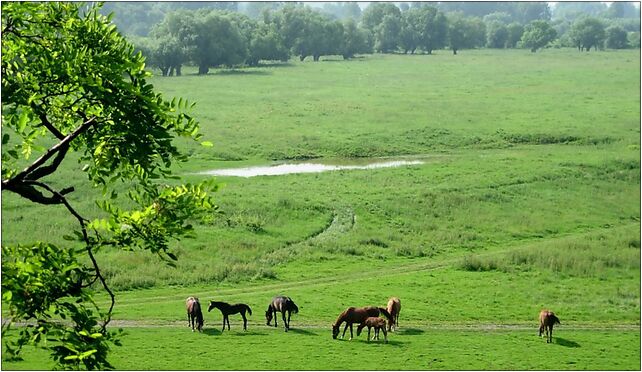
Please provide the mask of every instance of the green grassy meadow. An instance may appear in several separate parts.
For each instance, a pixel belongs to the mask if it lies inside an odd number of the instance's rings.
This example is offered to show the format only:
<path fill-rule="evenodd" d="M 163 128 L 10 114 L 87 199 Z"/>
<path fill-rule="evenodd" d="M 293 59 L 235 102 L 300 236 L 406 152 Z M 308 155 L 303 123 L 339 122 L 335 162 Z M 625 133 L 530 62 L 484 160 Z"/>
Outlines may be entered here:
<path fill-rule="evenodd" d="M 216 71 L 201 77 L 188 67 L 182 77 L 152 77 L 155 88 L 169 98 L 177 95 L 197 103 L 193 112 L 212 148 L 177 139 L 190 161 L 175 167 L 175 172 L 190 181 L 202 180 L 205 170 L 308 160 L 350 163 L 375 159 L 417 159 L 424 164 L 392 168 L 245 178 L 216 177 L 221 189 L 213 195 L 221 209 L 206 223 L 198 223 L 196 238 L 175 242 L 176 269 L 145 252 L 101 251 L 97 257 L 117 296 L 113 328 L 124 328 L 123 346 L 113 348 L 112 361 L 117 370 L 236 369 L 467 370 L 471 369 L 552 370 L 640 370 L 640 51 L 636 50 L 582 53 L 562 49 L 531 53 L 521 50 L 465 51 L 455 56 L 443 51 L 431 56 L 370 55 L 352 60 L 294 61 L 255 68 Z M 2 194 L 2 244 L 49 238 L 64 245 L 60 231 L 75 226 L 62 208 L 33 206 L 11 194 Z M 400 331 L 389 334 L 390 343 L 366 342 L 363 334 L 352 341 L 332 339 L 330 325 L 347 306 L 383 305 L 391 295 L 401 297 Z M 220 312 L 205 313 L 205 333 L 195 335 L 185 327 L 184 299 L 191 294 L 206 300 L 247 303 L 254 310 L 245 333 L 239 316 L 230 316 L 232 330 L 222 333 Z M 77 187 L 70 201 L 89 217 L 101 216 L 93 201 L 98 193 L 85 186 L 80 164 L 69 158 L 53 184 Z M 266 327 L 263 314 L 271 297 L 283 293 L 293 298 L 302 311 L 293 316 L 291 332 Z M 555 328 L 553 345 L 537 337 L 537 314 L 542 307 L 554 310 L 563 323 Z M 50 369 L 52 365 L 44 351 L 28 349 L 24 361 L 2 361 L 2 369 Z M 98 293 L 99 305 L 107 301 Z"/>

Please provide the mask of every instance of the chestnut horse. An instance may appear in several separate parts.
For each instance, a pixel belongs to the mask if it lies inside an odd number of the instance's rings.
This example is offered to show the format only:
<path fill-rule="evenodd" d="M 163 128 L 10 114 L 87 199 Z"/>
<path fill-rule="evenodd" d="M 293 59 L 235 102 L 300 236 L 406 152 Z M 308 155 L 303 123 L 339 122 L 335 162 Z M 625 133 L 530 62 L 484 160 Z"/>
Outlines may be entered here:
<path fill-rule="evenodd" d="M 391 315 L 386 309 L 378 307 L 364 307 L 360 308 L 350 307 L 343 312 L 342 312 L 332 326 L 332 335 L 333 339 L 336 339 L 340 331 L 340 326 L 344 321 L 346 324 L 341 337 L 344 338 L 348 325 L 350 328 L 350 341 L 353 337 L 353 324 L 356 323 L 361 324 L 369 317 L 377 317 L 382 314 L 391 322 Z"/>
<path fill-rule="evenodd" d="M 274 327 L 277 327 L 277 320 L 276 313 L 281 311 L 285 330 L 286 333 L 289 329 L 291 312 L 298 313 L 298 308 L 296 304 L 292 300 L 292 299 L 286 296 L 275 296 L 272 300 L 267 309 L 265 313 L 266 320 L 266 324 L 269 326 L 271 322 L 272 318 L 274 318 Z M 287 313 L 287 321 L 286 318 L 286 311 Z"/>
<path fill-rule="evenodd" d="M 201 309 L 200 303 L 198 298 L 192 297 L 188 297 L 186 300 L 187 317 L 188 323 L 188 327 L 192 327 L 193 332 L 195 327 L 201 333 L 203 325 L 203 315 Z"/>
<path fill-rule="evenodd" d="M 539 315 L 540 326 L 539 329 L 539 336 L 541 337 L 543 332 L 545 331 L 547 339 L 547 343 L 552 343 L 552 339 L 553 329 L 554 324 L 561 324 L 559 319 L 552 311 L 546 310 L 542 310 Z"/>
<path fill-rule="evenodd" d="M 397 297 L 391 297 L 387 304 L 387 310 L 391 316 L 391 320 L 388 324 L 388 331 L 391 331 L 391 329 L 394 325 L 394 329 L 393 331 L 397 329 L 398 325 L 398 320 L 401 307 L 400 299 Z"/>
<path fill-rule="evenodd" d="M 383 330 L 385 343 L 388 343 L 387 339 L 386 322 L 384 319 L 377 317 L 368 317 L 365 321 L 358 326 L 357 331 L 357 336 L 359 336 L 361 332 L 364 327 L 368 327 L 368 334 L 367 341 L 370 341 L 370 334 L 371 328 L 375 328 L 375 333 L 372 340 L 379 339 L 379 334 L 380 330 Z"/>

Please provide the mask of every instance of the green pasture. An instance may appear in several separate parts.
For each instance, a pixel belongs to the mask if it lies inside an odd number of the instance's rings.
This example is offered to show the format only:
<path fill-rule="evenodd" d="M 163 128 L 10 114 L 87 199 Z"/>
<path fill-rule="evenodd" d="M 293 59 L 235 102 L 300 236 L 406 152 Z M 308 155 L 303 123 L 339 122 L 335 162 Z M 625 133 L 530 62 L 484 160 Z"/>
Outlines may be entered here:
<path fill-rule="evenodd" d="M 521 50 L 465 51 L 455 56 L 443 51 L 430 56 L 370 55 L 353 60 L 297 61 L 254 68 L 215 71 L 204 77 L 187 68 L 183 77 L 151 78 L 155 88 L 169 97 L 180 96 L 197 103 L 193 112 L 212 148 L 178 139 L 190 160 L 174 168 L 187 181 L 203 180 L 198 171 L 319 158 L 338 162 L 401 157 L 421 160 L 424 164 L 394 168 L 246 178 L 216 177 L 221 188 L 213 195 L 221 209 L 206 221 L 195 221 L 197 237 L 172 244 L 179 261 L 174 269 L 146 252 L 100 251 L 97 257 L 117 296 L 113 328 L 124 327 L 123 347 L 114 347 L 111 361 L 118 370 L 159 369 L 383 369 L 640 370 L 640 51 L 580 53 L 562 49 L 531 53 Z M 2 194 L 2 245 L 44 239 L 68 245 L 59 235 L 75 226 L 62 207 L 39 207 L 6 193 Z M 388 342 L 366 342 L 364 334 L 352 341 L 331 339 L 330 325 L 347 306 L 383 305 L 392 295 L 402 298 L 401 327 Z M 205 314 L 205 333 L 196 335 L 186 328 L 184 299 L 191 294 L 206 300 L 248 303 L 253 309 L 248 332 L 243 332 L 240 316 L 231 316 L 232 331 L 220 334 L 221 316 L 217 310 Z M 76 186 L 69 200 L 88 217 L 101 216 L 93 201 L 99 193 L 87 187 L 79 164 L 70 158 L 52 182 L 56 187 Z M 265 327 L 263 313 L 272 296 L 282 293 L 291 296 L 300 307 L 289 333 Z M 537 337 L 536 314 L 543 307 L 552 308 L 561 319 L 552 345 Z M 24 361 L 2 361 L 2 369 L 48 369 L 52 366 L 43 350 L 27 349 Z M 98 292 L 97 303 L 103 307 L 107 300 Z"/>

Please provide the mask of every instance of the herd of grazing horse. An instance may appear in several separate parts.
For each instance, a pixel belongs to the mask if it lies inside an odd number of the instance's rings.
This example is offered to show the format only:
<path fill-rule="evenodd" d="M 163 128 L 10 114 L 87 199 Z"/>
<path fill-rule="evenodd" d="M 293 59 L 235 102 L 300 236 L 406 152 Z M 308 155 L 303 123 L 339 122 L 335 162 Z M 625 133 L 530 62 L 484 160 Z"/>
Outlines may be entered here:
<path fill-rule="evenodd" d="M 332 336 L 335 340 L 340 332 L 341 325 L 345 323 L 342 336 L 343 339 L 348 328 L 350 329 L 350 341 L 353 337 L 353 324 L 358 324 L 357 331 L 357 336 L 361 335 L 362 328 L 368 327 L 368 336 L 366 340 L 370 341 L 371 328 L 374 328 L 374 335 L 371 340 L 378 340 L 380 331 L 384 333 L 384 342 L 387 342 L 387 332 L 396 330 L 399 324 L 399 315 L 401 308 L 400 298 L 393 297 L 388 300 L 387 307 L 350 307 L 341 313 L 332 325 Z M 274 318 L 274 327 L 278 327 L 277 322 L 277 312 L 281 313 L 285 331 L 289 331 L 291 314 L 299 311 L 298 307 L 290 297 L 284 296 L 277 296 L 272 299 L 265 313 L 266 323 L 269 327 Z M 223 316 L 223 332 L 227 323 L 228 332 L 230 330 L 229 315 L 240 314 L 243 320 L 243 329 L 247 331 L 247 320 L 246 313 L 252 315 L 251 309 L 248 305 L 240 303 L 232 305 L 224 302 L 209 301 L 208 312 L 215 308 L 219 309 Z M 186 305 L 188 325 L 193 331 L 197 330 L 201 333 L 203 326 L 203 316 L 199 299 L 195 297 L 187 297 Z M 551 310 L 542 310 L 539 315 L 539 337 L 545 332 L 547 344 L 552 342 L 553 325 L 561 324 L 559 319 Z M 386 331 L 386 321 L 379 316 L 384 316 L 388 321 Z"/>

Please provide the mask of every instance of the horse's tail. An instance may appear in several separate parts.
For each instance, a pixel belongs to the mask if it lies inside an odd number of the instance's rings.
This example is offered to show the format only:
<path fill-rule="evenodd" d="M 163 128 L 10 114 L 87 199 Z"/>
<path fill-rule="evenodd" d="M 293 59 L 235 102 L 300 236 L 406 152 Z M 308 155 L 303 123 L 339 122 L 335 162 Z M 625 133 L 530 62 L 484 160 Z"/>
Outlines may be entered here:
<path fill-rule="evenodd" d="M 380 307 L 378 308 L 380 312 L 381 313 L 388 319 L 388 321 L 392 321 L 392 317 L 390 313 L 384 308 Z"/>
<path fill-rule="evenodd" d="M 288 298 L 288 301 L 290 305 L 291 309 L 293 312 L 298 314 L 299 309 L 298 308 L 298 307 L 292 300 Z"/>
<path fill-rule="evenodd" d="M 247 305 L 244 306 L 246 307 L 249 314 L 249 315 L 253 315 L 252 314 L 251 308 Z"/>

